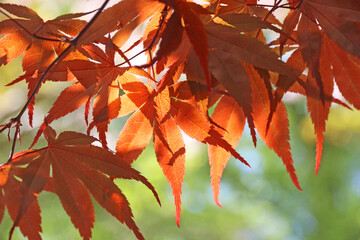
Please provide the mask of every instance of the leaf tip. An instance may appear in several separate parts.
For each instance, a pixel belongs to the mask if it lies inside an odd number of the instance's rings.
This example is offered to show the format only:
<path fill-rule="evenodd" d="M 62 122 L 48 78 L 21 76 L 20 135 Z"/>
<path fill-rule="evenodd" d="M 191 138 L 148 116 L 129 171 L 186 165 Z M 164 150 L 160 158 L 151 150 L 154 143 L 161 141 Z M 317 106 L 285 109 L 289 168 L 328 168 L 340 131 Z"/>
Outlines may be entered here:
<path fill-rule="evenodd" d="M 320 169 L 321 157 L 321 153 L 318 153 L 316 157 L 315 172 L 316 175 L 318 175 L 319 167 Z"/>
<path fill-rule="evenodd" d="M 316 150 L 317 154 L 316 152 L 315 162 L 316 160 L 315 167 L 315 172 L 317 176 L 320 165 L 322 156 L 323 144 L 324 138 L 323 133 L 321 133 L 317 135 L 317 140 L 316 138 L 317 143 Z"/>
<path fill-rule="evenodd" d="M 295 173 L 295 171 L 293 175 L 292 173 L 291 176 L 293 182 L 297 189 L 299 189 L 300 191 L 304 191 L 303 190 L 300 186 L 298 179 Z"/>
<path fill-rule="evenodd" d="M 215 204 L 220 207 L 222 208 L 223 207 L 219 201 L 219 199 L 215 199 Z"/>
<path fill-rule="evenodd" d="M 180 227 L 180 215 L 177 215 L 176 218 L 176 223 L 179 229 Z"/>

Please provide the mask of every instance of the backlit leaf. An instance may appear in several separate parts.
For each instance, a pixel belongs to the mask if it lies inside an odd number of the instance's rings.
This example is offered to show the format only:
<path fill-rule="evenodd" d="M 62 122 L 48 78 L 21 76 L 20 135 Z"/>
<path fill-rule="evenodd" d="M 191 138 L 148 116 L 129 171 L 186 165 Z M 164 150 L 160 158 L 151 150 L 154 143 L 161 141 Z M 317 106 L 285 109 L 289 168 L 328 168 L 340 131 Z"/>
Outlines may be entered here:
<path fill-rule="evenodd" d="M 244 114 L 242 110 L 234 99 L 228 96 L 224 96 L 217 105 L 211 117 L 213 121 L 223 128 L 223 129 L 218 128 L 217 130 L 223 135 L 225 140 L 230 143 L 233 148 L 235 148 L 242 134 L 244 128 L 245 122 L 245 118 Z M 219 200 L 220 184 L 220 180 L 224 169 L 227 163 L 231 156 L 231 153 L 220 147 L 212 145 L 208 145 L 209 162 L 211 167 L 210 171 L 211 181 L 215 203 L 219 206 L 221 206 Z"/>
<path fill-rule="evenodd" d="M 301 190 L 295 171 L 293 164 L 293 161 L 290 149 L 289 136 L 289 124 L 287 118 L 287 113 L 284 105 L 281 102 L 274 114 L 273 119 L 268 130 L 266 126 L 266 121 L 270 111 L 270 102 L 268 96 L 268 92 L 265 85 L 263 81 L 258 74 L 254 69 L 248 68 L 247 70 L 250 76 L 253 92 L 253 99 L 254 119 L 255 125 L 261 138 L 265 141 L 266 145 L 276 153 L 282 160 L 294 184 L 297 188 Z"/>

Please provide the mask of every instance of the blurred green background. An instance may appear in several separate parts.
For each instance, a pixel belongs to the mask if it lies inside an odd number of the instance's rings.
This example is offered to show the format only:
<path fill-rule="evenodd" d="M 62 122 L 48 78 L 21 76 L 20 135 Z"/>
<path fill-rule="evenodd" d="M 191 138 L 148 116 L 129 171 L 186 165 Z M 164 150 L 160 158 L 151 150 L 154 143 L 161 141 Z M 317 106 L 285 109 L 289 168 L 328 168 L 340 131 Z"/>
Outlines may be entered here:
<path fill-rule="evenodd" d="M 147 240 L 190 240 L 194 239 L 221 240 L 300 240 L 304 239 L 315 240 L 348 240 L 360 239 L 360 113 L 335 106 L 331 109 L 325 137 L 323 158 L 318 176 L 315 175 L 315 141 L 311 121 L 307 113 L 305 100 L 299 96 L 287 103 L 290 125 L 292 151 L 296 169 L 303 191 L 297 190 L 293 185 L 280 159 L 260 141 L 256 150 L 253 146 L 247 128 L 236 150 L 252 165 L 251 169 L 245 167 L 238 161 L 232 158 L 225 170 L 222 180 L 220 198 L 223 208 L 218 207 L 213 203 L 206 146 L 190 141 L 187 147 L 186 173 L 183 187 L 181 228 L 177 228 L 175 221 L 173 199 L 171 191 L 156 160 L 151 144 L 134 164 L 134 168 L 140 171 L 156 188 L 161 198 L 163 206 L 159 207 L 150 191 L 140 183 L 133 181 L 117 180 L 117 184 L 124 192 L 131 204 L 136 222 Z M 42 209 L 44 240 L 81 239 L 79 234 L 62 208 L 59 200 L 54 194 L 43 192 L 39 198 Z M 26 85 L 21 84 L 11 88 L 3 86 L 22 74 L 20 60 L 18 59 L 0 70 L 1 85 L 0 90 L 0 124 L 6 122 L 18 112 L 26 100 Z M 42 88 L 38 96 L 33 130 L 28 126 L 26 117 L 23 118 L 22 145 L 17 147 L 17 151 L 28 147 L 35 134 L 36 130 L 57 95 L 66 85 L 46 83 Z M 135 239 L 132 232 L 118 222 L 94 202 L 96 209 L 96 220 L 92 239 Z M 95 9 L 97 1 L 77 1 L 75 5 L 70 1 L 39 1 L 15 1 L 36 9 L 41 16 L 50 19 L 61 13 L 73 11 L 87 11 L 76 5 Z M 66 118 L 56 121 L 52 126 L 58 131 L 69 130 L 85 132 L 86 127 L 83 118 L 83 108 Z M 0 136 L 0 163 L 6 162 L 10 147 L 5 133 Z M 110 142 L 114 143 L 126 119 L 119 119 L 112 123 L 109 136 Z M 7 239 L 11 224 L 10 217 L 6 215 L 0 226 L 0 239 Z M 17 229 L 13 239 L 25 239 Z M 44 146 L 45 142 L 38 142 L 38 147 Z"/>

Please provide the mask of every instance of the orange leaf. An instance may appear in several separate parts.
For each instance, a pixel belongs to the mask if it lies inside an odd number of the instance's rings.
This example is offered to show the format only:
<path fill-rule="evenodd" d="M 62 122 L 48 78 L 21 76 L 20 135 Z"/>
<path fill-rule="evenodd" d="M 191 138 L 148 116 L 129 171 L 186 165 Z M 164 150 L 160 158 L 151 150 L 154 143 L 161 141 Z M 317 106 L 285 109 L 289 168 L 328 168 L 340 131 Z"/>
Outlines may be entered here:
<path fill-rule="evenodd" d="M 135 160 L 136 160 L 149 143 L 152 136 L 153 124 L 152 125 L 153 119 L 154 109 L 151 103 L 146 103 L 143 107 L 133 114 L 127 121 L 125 125 L 120 133 L 116 146 L 116 154 L 124 161 L 130 164 Z"/>
<path fill-rule="evenodd" d="M 187 56 L 186 63 L 184 71 L 187 77 L 188 81 L 191 81 L 196 82 L 205 86 L 207 85 L 204 73 L 201 68 L 202 68 L 196 56 L 196 54 L 193 49 L 190 49 L 190 50 Z"/>
<path fill-rule="evenodd" d="M 268 96 L 268 92 L 264 82 L 256 71 L 250 67 L 248 67 L 247 70 L 250 77 L 253 91 L 253 97 L 254 121 L 259 134 L 269 148 L 274 150 L 274 151 L 282 160 L 294 184 L 297 188 L 301 190 L 293 165 L 293 161 L 290 149 L 289 136 L 289 124 L 287 118 L 287 113 L 285 107 L 282 102 L 279 105 L 273 115 L 273 119 L 267 132 L 267 120 L 270 110 L 270 101 Z"/>
<path fill-rule="evenodd" d="M 42 231 L 41 227 L 41 223 L 40 208 L 37 200 L 34 196 L 28 195 L 26 199 L 23 194 L 27 194 L 20 190 L 20 186 L 21 184 L 14 176 L 19 174 L 21 169 L 14 166 L 8 165 L 4 165 L 0 167 L 0 172 L 9 171 L 6 176 L 6 184 L 4 186 L 0 186 L 0 192 L 4 191 L 4 194 L 0 194 L 0 204 L 4 207 L 6 206 L 8 212 L 11 218 L 14 222 L 14 225 L 11 230 L 10 235 L 11 236 L 15 226 L 19 226 L 20 230 L 24 236 L 28 237 L 31 240 L 41 240 L 40 232 Z M 0 178 L 5 177 L 4 175 L 0 174 Z"/>
<path fill-rule="evenodd" d="M 119 29 L 133 21 L 138 21 L 138 24 L 146 20 L 151 17 L 155 13 L 161 11 L 163 4 L 156 1 L 146 0 L 139 0 L 135 1 L 131 0 L 124 0 L 104 10 L 96 20 L 91 26 L 78 40 L 77 44 L 79 45 L 86 44 L 92 42 L 101 38 L 108 33 L 112 32 Z"/>
<path fill-rule="evenodd" d="M 205 115 L 195 107 L 188 103 L 175 100 L 171 102 L 171 114 L 175 120 L 178 126 L 188 135 L 198 141 L 212 145 L 219 146 L 223 148 L 227 151 L 231 153 L 234 157 L 238 159 L 243 163 L 250 167 L 250 166 L 236 151 L 226 140 L 224 140 L 222 135 L 214 129 L 214 127 Z"/>
<path fill-rule="evenodd" d="M 53 121 L 70 113 L 74 111 L 91 99 L 97 85 L 90 86 L 90 88 L 86 89 L 80 84 L 73 84 L 64 90 L 57 99 L 54 103 L 48 114 L 45 118 L 44 122 L 38 131 L 35 137 L 31 146 L 34 146 L 45 129 L 47 125 Z"/>
<path fill-rule="evenodd" d="M 22 221 L 28 221 L 32 215 L 28 214 L 23 215 L 26 211 L 38 211 L 37 205 L 31 210 L 32 206 L 37 203 L 36 197 L 44 188 L 50 178 L 55 193 L 58 195 L 64 208 L 70 217 L 72 222 L 79 231 L 83 239 L 91 239 L 91 230 L 94 220 L 94 214 L 93 207 L 88 190 L 102 206 L 119 220 L 130 228 L 139 239 L 143 238 L 132 218 L 131 210 L 125 197 L 110 178 L 119 178 L 132 179 L 140 181 L 148 187 L 153 193 L 159 203 L 161 203 L 153 187 L 148 181 L 129 165 L 121 160 L 118 156 L 106 149 L 89 145 L 97 139 L 79 133 L 69 132 L 61 133 L 56 139 L 56 134 L 54 130 L 49 127 L 44 130 L 45 136 L 48 141 L 48 146 L 44 148 L 17 154 L 12 162 L 18 165 L 30 163 L 24 170 L 24 173 L 20 176 L 23 180 L 20 185 L 20 193 L 6 193 L 10 191 L 5 189 L 5 198 L 7 201 L 10 195 L 19 194 L 19 203 L 14 204 L 6 203 L 8 207 L 10 214 L 14 220 L 14 226 L 19 225 L 25 236 L 29 235 L 28 230 L 23 230 Z M 27 223 L 34 231 L 41 231 Z M 50 176 L 50 164 L 52 168 L 52 178 Z M 12 182 L 8 179 L 5 187 Z M 16 191 L 16 187 L 12 186 L 12 191 Z"/>
<path fill-rule="evenodd" d="M 245 123 L 245 118 L 244 114 L 242 110 L 234 99 L 228 96 L 224 96 L 217 105 L 211 117 L 213 121 L 223 128 L 223 129 L 218 128 L 219 133 L 223 134 L 224 140 L 228 142 L 234 149 L 238 143 L 243 131 Z M 220 147 L 212 145 L 208 145 L 208 150 L 210 167 L 211 185 L 213 190 L 213 194 L 215 202 L 218 206 L 222 206 L 219 202 L 220 180 L 222 176 L 223 170 L 227 164 L 228 160 L 230 159 L 231 153 Z"/>
<path fill-rule="evenodd" d="M 185 169 L 185 145 L 183 141 L 181 133 L 177 126 L 171 117 L 164 122 L 160 124 L 156 122 L 154 130 L 154 147 L 157 158 L 160 165 L 165 176 L 171 187 L 173 192 L 176 209 L 176 221 L 178 226 L 180 226 L 181 202 L 182 185 Z M 169 148 L 165 146 L 164 139 L 169 147 Z"/>
<path fill-rule="evenodd" d="M 340 91 L 347 101 L 352 104 L 355 108 L 360 109 L 360 82 L 359 78 L 360 74 L 360 64 L 359 60 L 355 57 L 346 52 L 335 44 L 334 42 L 324 37 L 325 43 L 329 52 L 329 58 L 332 64 L 333 71 L 336 83 Z"/>
<path fill-rule="evenodd" d="M 186 134 L 200 142 L 205 142 L 206 138 L 209 137 L 209 133 L 211 129 L 211 125 L 208 119 L 202 113 L 198 111 L 198 109 L 188 103 L 183 102 L 174 100 L 175 101 L 171 100 L 171 114 L 174 118 L 177 124 Z"/>
<path fill-rule="evenodd" d="M 169 112 L 170 108 L 169 99 L 169 91 L 167 87 L 155 97 L 156 119 L 154 129 L 154 149 L 159 163 L 165 176 L 171 187 L 173 192 L 176 209 L 176 222 L 179 227 L 180 225 L 181 203 L 182 184 L 185 171 L 185 146 L 182 135 L 173 118 L 171 118 Z"/>
<path fill-rule="evenodd" d="M 39 27 L 43 24 L 43 20 L 32 10 L 23 6 L 12 4 L 0 3 L 0 7 L 6 11 L 14 15 L 24 19 L 17 19 L 16 21 L 19 25 L 10 19 L 5 20 L 0 23 L 0 34 L 5 36 L 0 39 L 0 43 L 1 49 L 0 55 L 3 59 L 0 64 L 6 64 L 10 62 L 24 52 L 32 41 L 32 37 L 19 26 L 20 25 L 22 26 L 30 32 L 33 32 Z"/>
<path fill-rule="evenodd" d="M 135 104 L 137 108 L 140 108 L 147 100 L 150 94 L 153 90 L 147 86 L 132 74 L 128 73 L 126 73 L 119 77 L 119 79 L 121 87 L 125 92 L 128 98 Z M 132 105 L 128 107 L 132 108 Z"/>
<path fill-rule="evenodd" d="M 0 34 L 6 34 L 0 41 L 0 64 L 6 64 L 11 61 L 24 52 L 22 62 L 22 66 L 25 73 L 22 77 L 14 81 L 15 82 L 26 79 L 29 91 L 28 97 L 32 94 L 40 78 L 47 68 L 55 59 L 57 54 L 59 54 L 69 45 L 66 43 L 60 44 L 56 41 L 67 39 L 68 36 L 76 36 L 84 25 L 84 21 L 73 19 L 62 19 L 52 20 L 45 22 L 34 12 L 26 7 L 10 4 L 1 3 L 0 7 L 13 14 L 22 18 L 8 19 L 0 22 Z M 34 98 L 28 106 L 29 123 L 32 127 L 32 121 Z M 43 39 L 37 37 L 33 37 L 34 32 L 38 36 Z M 53 41 L 43 40 L 48 38 L 55 40 Z"/>
<path fill-rule="evenodd" d="M 78 228 L 81 235 L 84 239 L 90 239 L 94 221 L 94 210 L 91 199 L 90 195 L 85 187 L 83 183 L 81 183 L 76 173 L 73 169 L 73 167 L 66 164 L 62 164 L 59 162 L 52 160 L 53 180 L 54 188 L 63 206 L 67 213 L 70 217 L 72 222 L 76 228 Z"/>
<path fill-rule="evenodd" d="M 126 198 L 118 187 L 108 178 L 101 174 L 95 169 L 88 168 L 88 166 L 81 165 L 78 169 L 80 174 L 79 175 L 82 181 L 98 203 L 106 210 L 117 219 L 122 223 L 125 223 L 129 229 L 133 231 L 138 240 L 144 240 L 144 238 L 133 219 L 133 217 L 129 203 Z"/>
<path fill-rule="evenodd" d="M 257 31 L 257 30 L 265 28 L 270 29 L 276 32 L 281 33 L 282 31 L 274 26 L 270 23 L 256 16 L 252 16 L 248 14 L 236 13 L 238 14 L 231 14 L 221 15 L 220 17 L 228 23 L 235 27 L 240 31 L 242 32 L 246 32 Z"/>
<path fill-rule="evenodd" d="M 287 34 L 280 34 L 279 40 L 280 44 L 280 54 L 282 57 L 283 49 L 283 48 L 285 44 L 288 39 L 288 36 L 290 36 L 295 28 L 299 20 L 300 15 L 300 11 L 298 10 L 291 10 L 284 20 L 282 28 L 282 31 Z"/>
<path fill-rule="evenodd" d="M 245 0 L 247 4 L 251 4 L 251 5 L 255 4 L 256 5 L 258 0 Z"/>
<path fill-rule="evenodd" d="M 307 97 L 307 101 L 308 109 L 310 113 L 311 119 L 313 123 L 316 136 L 316 153 L 316 162 L 315 171 L 317 175 L 319 168 L 321 160 L 323 145 L 324 135 L 326 122 L 330 110 L 331 102 L 329 101 L 323 102 L 321 96 L 313 90 L 315 84 L 315 80 L 310 75 L 306 81 L 307 87 L 306 91 Z M 334 89 L 333 75 L 331 69 L 330 56 L 323 45 L 323 48 L 321 49 L 322 53 L 319 64 L 319 70 L 323 80 L 324 94 L 331 97 Z"/>
<path fill-rule="evenodd" d="M 99 138 L 105 148 L 107 143 L 105 134 L 108 129 L 108 125 L 111 119 L 113 119 L 117 117 L 120 109 L 120 105 L 119 90 L 109 86 L 103 85 L 98 94 L 95 98 L 93 108 L 93 122 L 96 126 L 99 133 Z"/>

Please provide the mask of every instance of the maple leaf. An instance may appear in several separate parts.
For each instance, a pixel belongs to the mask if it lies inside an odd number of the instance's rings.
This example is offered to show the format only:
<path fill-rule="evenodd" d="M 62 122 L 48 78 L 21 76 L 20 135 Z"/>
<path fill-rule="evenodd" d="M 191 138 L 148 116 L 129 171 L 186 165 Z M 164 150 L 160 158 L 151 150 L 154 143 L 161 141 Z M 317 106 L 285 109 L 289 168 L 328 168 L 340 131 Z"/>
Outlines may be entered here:
<path fill-rule="evenodd" d="M 296 78 L 296 74 L 293 72 L 294 70 L 285 65 L 283 62 L 278 59 L 278 56 L 261 42 L 260 41 L 240 33 L 240 32 L 233 28 L 232 27 L 214 23 L 210 23 L 206 25 L 210 48 L 216 49 L 220 49 L 225 52 L 233 54 L 236 58 L 253 65 L 258 67 L 282 74 L 283 74 L 292 78 Z"/>
<path fill-rule="evenodd" d="M 42 231 L 41 224 L 40 208 L 37 200 L 34 196 L 28 195 L 26 199 L 23 194 L 24 190 L 21 186 L 21 184 L 17 178 L 23 176 L 23 172 L 21 168 L 16 167 L 8 165 L 2 165 L 0 169 L 0 222 L 1 222 L 5 209 L 6 208 L 11 218 L 19 227 L 22 234 L 32 240 L 33 239 L 37 240 L 41 239 L 40 232 Z M 24 208 L 25 204 L 27 207 L 27 209 Z M 18 157 L 21 153 L 17 155 Z"/>
<path fill-rule="evenodd" d="M 321 98 L 324 99 L 324 92 L 323 81 L 319 70 L 321 49 L 322 40 L 321 39 L 321 34 L 320 30 L 315 22 L 315 20 L 312 15 L 312 13 L 307 7 L 307 5 L 303 4 L 302 8 L 304 12 L 300 20 L 298 28 L 298 32 L 297 36 L 299 43 L 299 47 L 301 51 L 303 59 L 309 68 L 309 71 L 316 81 L 316 82 L 320 89 Z"/>
<path fill-rule="evenodd" d="M 231 146 L 235 148 L 242 134 L 244 128 L 245 122 L 245 118 L 244 114 L 242 110 L 234 99 L 228 96 L 223 96 L 217 105 L 211 117 L 211 119 L 224 129 L 218 128 L 219 133 L 223 134 L 225 140 L 231 144 Z M 231 156 L 231 153 L 220 147 L 212 145 L 208 145 L 209 162 L 211 167 L 210 171 L 211 181 L 215 203 L 220 207 L 219 199 L 220 181 L 222 174 L 223 170 Z"/>
<path fill-rule="evenodd" d="M 44 133 L 49 145 L 42 149 L 26 151 L 15 156 L 13 160 L 12 165 L 18 166 L 28 164 L 23 173 L 22 177 L 22 181 L 19 185 L 21 196 L 21 202 L 18 208 L 19 212 L 14 222 L 14 226 L 19 225 L 21 230 L 23 228 L 20 224 L 24 216 L 30 217 L 31 215 L 24 215 L 33 203 L 37 204 L 35 196 L 44 190 L 46 184 L 51 179 L 53 185 L 54 191 L 58 196 L 65 210 L 70 217 L 73 224 L 79 231 L 83 239 L 90 239 L 94 220 L 94 211 L 89 192 L 90 192 L 98 203 L 121 222 L 126 224 L 134 233 L 138 239 L 144 239 L 135 223 L 128 202 L 122 192 L 112 181 L 109 177 L 116 178 L 133 179 L 141 182 L 147 186 L 154 194 L 159 203 L 161 203 L 152 185 L 140 174 L 117 156 L 105 149 L 91 145 L 96 139 L 86 135 L 74 132 L 63 132 L 57 138 L 55 132 L 52 128 L 47 127 Z M 2 181 L 13 181 L 7 176 L 2 176 Z M 2 168 L 2 173 L 6 173 L 8 165 Z M 9 198 L 5 189 L 5 201 Z M 50 164 L 52 168 L 52 177 L 50 177 Z M 25 234 L 31 236 L 26 231 Z"/>
<path fill-rule="evenodd" d="M 181 91 L 176 93 L 181 95 L 186 94 L 186 95 L 179 98 L 183 100 L 188 100 L 195 96 L 195 99 L 201 111 L 205 114 L 207 114 L 208 106 L 208 101 L 207 103 L 209 92 L 206 86 L 207 85 L 204 73 L 199 62 L 196 58 L 196 53 L 192 50 L 190 50 L 187 56 L 186 60 L 186 64 L 184 69 L 184 73 L 186 74 L 187 79 L 187 83 L 178 83 L 184 85 L 180 88 L 177 88 L 177 91 L 181 90 Z M 210 78 L 212 79 L 211 85 L 214 89 L 218 84 L 217 79 L 216 81 L 214 77 Z M 182 89 L 189 87 L 185 92 Z"/>
<path fill-rule="evenodd" d="M 246 117 L 250 128 L 254 145 L 256 145 L 256 138 L 255 127 L 253 121 L 252 109 L 251 102 L 251 91 L 250 82 L 248 77 L 241 63 L 232 57 L 232 55 L 224 51 L 216 50 L 211 53 L 211 59 L 209 64 L 212 70 L 213 74 L 228 91 L 230 95 L 234 97 L 240 107 L 241 106 Z"/>
<path fill-rule="evenodd" d="M 194 10 L 201 9 L 200 5 L 185 3 L 182 1 L 178 1 L 177 8 L 180 12 L 185 25 L 184 28 L 198 58 L 204 72 L 207 84 L 210 90 L 211 86 L 210 77 L 208 66 L 208 41 L 204 25 L 199 18 Z"/>
<path fill-rule="evenodd" d="M 330 61 L 333 69 L 332 69 L 335 79 L 337 85 L 342 94 L 355 108 L 360 109 L 360 82 L 358 77 L 360 73 L 359 59 L 353 56 L 345 51 L 332 41 L 324 37 L 324 41 L 326 46 L 326 51 L 328 51 L 329 56 L 328 60 Z"/>
<path fill-rule="evenodd" d="M 88 53 L 96 56 L 92 58 L 100 63 L 98 67 L 99 71 L 99 77 L 98 75 L 99 83 L 99 90 L 97 95 L 94 100 L 93 111 L 93 122 L 89 125 L 88 132 L 91 128 L 95 124 L 99 133 L 99 138 L 105 148 L 107 144 L 105 133 L 106 132 L 111 119 L 116 118 L 120 109 L 120 100 L 118 97 L 119 93 L 118 89 L 112 87 L 112 84 L 116 81 L 117 77 L 123 74 L 125 70 L 115 66 L 114 58 L 115 54 L 115 49 L 116 47 L 109 38 L 106 43 L 105 53 L 98 48 L 93 45 L 90 45 L 91 48 L 87 48 Z"/>
<path fill-rule="evenodd" d="M 197 110 L 197 108 L 188 103 L 180 101 L 171 101 L 171 107 L 170 112 L 178 125 L 186 134 L 200 142 L 222 147 L 229 152 L 236 158 L 248 166 L 250 166 L 236 151 L 228 142 L 224 140 L 222 135 L 214 129 L 214 127 L 206 117 L 202 113 Z"/>
<path fill-rule="evenodd" d="M 171 186 L 175 200 L 176 212 L 176 222 L 179 227 L 181 208 L 181 202 L 182 184 L 185 171 L 185 146 L 182 135 L 174 119 L 169 116 L 170 105 L 167 100 L 169 91 L 166 87 L 155 99 L 156 117 L 154 129 L 154 149 L 159 163 L 162 169 L 164 174 Z"/>
<path fill-rule="evenodd" d="M 206 26 L 210 45 L 214 50 L 210 52 L 211 56 L 209 63 L 213 74 L 225 88 L 236 100 L 243 109 L 248 121 L 249 126 L 251 130 L 254 144 L 256 145 L 256 137 L 253 122 L 251 102 L 251 89 L 247 74 L 245 72 L 239 60 L 246 62 L 258 67 L 283 74 L 287 76 L 295 81 L 298 78 L 295 70 L 289 67 L 279 60 L 277 55 L 259 41 L 245 35 L 239 33 L 236 29 L 220 24 L 211 23 Z"/>
<path fill-rule="evenodd" d="M 181 23 L 181 18 L 180 14 L 176 11 L 173 12 L 173 13 L 166 23 L 165 27 L 161 35 L 161 42 L 159 45 L 159 49 L 156 53 L 156 57 L 152 61 L 157 61 L 169 55 L 178 48 L 183 41 L 183 36 L 184 28 Z"/>
<path fill-rule="evenodd" d="M 95 45 L 87 45 L 82 47 L 81 51 L 83 55 L 97 62 L 80 59 L 74 59 L 63 61 L 58 66 L 56 71 L 49 76 L 51 79 L 60 81 L 69 80 L 76 80 L 81 84 L 75 83 L 64 90 L 59 96 L 48 113 L 33 142 L 33 146 L 45 128 L 47 124 L 76 110 L 82 105 L 86 104 L 85 111 L 85 121 L 88 122 L 88 116 L 90 105 L 90 101 L 94 96 L 93 113 L 93 119 L 88 129 L 88 133 L 95 125 L 99 133 L 99 137 L 104 147 L 106 147 L 106 138 L 105 133 L 110 120 L 116 118 L 120 109 L 120 100 L 118 97 L 119 89 L 112 87 L 118 77 L 125 73 L 129 69 L 117 67 L 114 62 L 115 48 L 116 48 L 109 38 L 106 44 L 105 52 Z"/>
<path fill-rule="evenodd" d="M 43 24 L 43 20 L 32 10 L 26 7 L 13 4 L 0 3 L 0 7 L 6 11 L 14 15 L 24 19 L 13 20 L 9 19 L 5 20 L 0 23 L 0 34 L 6 34 L 0 41 L 1 45 L 1 56 L 2 60 L 1 64 L 7 64 L 13 60 L 25 51 L 30 44 L 32 40 L 32 36 L 28 32 L 33 32 Z M 28 31 L 26 33 L 25 29 Z"/>
<path fill-rule="evenodd" d="M 152 16 L 156 12 L 160 11 L 163 7 L 162 3 L 156 1 L 146 0 L 139 0 L 135 1 L 131 0 L 124 0 L 126 1 L 121 1 L 111 7 L 104 10 L 84 34 L 77 40 L 77 44 L 81 45 L 93 42 L 101 38 L 108 33 L 112 32 L 125 26 L 133 21 L 135 21 L 138 25 Z"/>
<path fill-rule="evenodd" d="M 359 12 L 360 10 L 360 3 L 356 0 L 352 0 L 341 2 L 334 0 L 307 0 L 302 4 L 301 9 L 305 8 L 309 8 L 314 17 L 318 20 L 319 24 L 326 34 L 341 47 L 353 55 L 360 58 L 360 35 L 359 26 L 355 24 L 360 22 Z"/>
<path fill-rule="evenodd" d="M 151 136 L 154 136 L 154 149 L 165 176 L 170 184 L 172 188 L 175 200 L 176 212 L 176 221 L 179 226 L 181 207 L 181 188 L 184 174 L 185 150 L 179 127 L 190 136 L 201 142 L 209 144 L 225 150 L 246 164 L 249 165 L 223 137 L 222 134 L 216 131 L 211 119 L 197 110 L 196 101 L 182 101 L 173 99 L 173 96 L 178 99 L 187 98 L 186 96 L 191 96 L 191 91 L 189 86 L 183 82 L 178 82 L 181 84 L 174 84 L 175 79 L 180 77 L 178 69 L 182 70 L 181 65 L 183 59 L 180 59 L 172 65 L 162 79 L 158 82 L 158 88 L 155 92 L 140 81 L 133 77 L 127 77 L 120 81 L 120 84 L 134 104 L 140 108 L 127 121 L 120 134 L 116 147 L 117 155 L 125 161 L 131 164 L 136 159 L 149 143 Z"/>
<path fill-rule="evenodd" d="M 272 103 L 271 109 L 268 120 L 267 127 L 268 128 L 271 121 L 272 115 L 275 111 L 277 107 L 277 105 L 281 100 L 285 93 L 291 88 L 295 86 L 297 86 L 299 91 L 297 92 L 304 92 L 303 86 L 298 86 L 297 81 L 297 79 L 292 79 L 280 74 L 275 84 L 276 85 L 276 89 L 274 95 L 274 99 Z M 302 59 L 300 50 L 298 49 L 293 52 L 293 53 L 288 59 L 286 63 L 288 65 L 296 67 L 299 76 L 305 70 L 306 66 L 306 65 Z"/>
<path fill-rule="evenodd" d="M 220 18 L 236 28 L 242 32 L 247 32 L 256 31 L 260 29 L 270 29 L 276 32 L 285 34 L 286 33 L 282 31 L 271 24 L 271 23 L 261 19 L 261 18 L 256 16 L 252 16 L 248 14 L 244 14 L 239 13 L 235 14 L 231 14 L 221 15 Z"/>
<path fill-rule="evenodd" d="M 132 103 L 136 105 L 139 109 L 128 119 L 119 136 L 116 147 L 116 154 L 122 158 L 126 162 L 130 164 L 137 158 L 149 143 L 152 135 L 153 125 L 152 121 L 154 116 L 154 108 L 151 100 L 147 102 L 150 95 L 153 90 L 145 85 L 132 74 L 122 76 L 121 80 L 121 84 L 122 88 L 128 92 L 127 96 L 128 96 Z"/>
<path fill-rule="evenodd" d="M 153 130 L 152 122 L 154 111 L 153 107 L 152 107 L 147 104 L 135 113 L 128 119 L 119 136 L 116 147 L 116 152 L 122 159 L 130 164 L 135 160 L 136 160 L 141 153 L 146 147 L 150 141 L 152 136 Z"/>
<path fill-rule="evenodd" d="M 247 70 L 249 74 L 253 91 L 253 98 L 254 120 L 257 129 L 260 136 L 265 142 L 268 147 L 273 150 L 278 156 L 282 158 L 284 164 L 294 184 L 297 188 L 301 190 L 293 165 L 293 161 L 290 150 L 289 137 L 289 124 L 287 120 L 287 113 L 285 107 L 281 102 L 281 104 L 274 113 L 273 121 L 268 130 L 267 127 L 266 120 L 270 112 L 270 101 L 268 95 L 268 91 L 263 81 L 258 73 L 253 69 L 249 67 Z"/>
<path fill-rule="evenodd" d="M 277 83 L 276 82 L 277 88 L 274 94 L 274 99 L 268 121 L 268 126 L 269 126 L 273 113 L 285 92 L 290 91 L 302 94 L 307 97 L 308 107 L 312 121 L 314 125 L 314 130 L 316 135 L 317 149 L 315 173 L 318 172 L 321 160 L 325 128 L 326 122 L 329 112 L 331 103 L 335 102 L 349 108 L 347 105 L 332 96 L 333 88 L 333 72 L 330 68 L 331 63 L 335 69 L 335 66 L 331 57 L 330 58 L 331 48 L 328 44 L 329 44 L 326 36 L 322 36 L 322 42 L 321 57 L 319 60 L 319 73 L 322 79 L 324 79 L 323 84 L 323 97 L 314 77 L 310 76 L 301 76 L 301 81 L 297 82 L 283 76 L 279 76 Z M 299 72 L 304 71 L 307 66 L 300 56 L 300 50 L 296 50 L 290 57 L 286 63 L 290 65 L 298 68 Z M 345 69 L 347 69 L 346 65 Z"/>
<path fill-rule="evenodd" d="M 325 121 L 327 120 L 330 109 L 331 102 L 324 103 L 318 100 L 322 99 L 320 95 L 318 98 L 310 97 L 315 94 L 307 94 L 307 99 L 308 107 L 312 121 L 314 125 L 316 136 L 316 140 L 317 144 L 316 149 L 317 153 L 316 158 L 316 164 L 315 171 L 317 175 L 320 166 L 323 144 L 325 128 Z M 323 93 L 327 95 L 332 95 L 334 88 L 333 76 L 331 70 L 330 57 L 326 50 L 325 45 L 321 50 L 323 55 L 320 59 L 319 66 L 319 72 L 323 79 Z M 314 86 L 314 80 L 311 76 L 307 80 L 307 85 Z M 311 87 L 306 90 L 311 92 Z"/>
<path fill-rule="evenodd" d="M 168 20 L 162 35 L 163 38 L 155 60 L 157 60 L 177 49 L 181 43 L 183 31 L 185 31 L 188 38 L 198 58 L 206 80 L 209 89 L 211 89 L 211 83 L 208 65 L 208 43 L 207 36 L 203 22 L 198 15 L 207 15 L 210 13 L 201 6 L 195 3 L 180 0 L 170 1 L 171 2 L 164 1 L 165 3 L 170 5 L 174 10 L 174 12 Z"/>
<path fill-rule="evenodd" d="M 25 7 L 11 4 L 5 4 L 1 3 L 0 7 L 21 19 L 9 19 L 5 20 L 0 23 L 0 33 L 6 35 L 1 40 L 4 44 L 0 42 L 1 46 L 0 55 L 3 51 L 6 55 L 6 64 L 24 52 L 22 63 L 25 74 L 12 82 L 12 84 L 25 79 L 28 84 L 28 98 L 35 91 L 37 83 L 50 64 L 55 60 L 56 56 L 62 52 L 68 45 L 67 40 L 69 36 L 73 37 L 77 35 L 85 25 L 84 21 L 76 19 L 63 18 L 59 17 L 45 22 L 33 11 Z M 29 122 L 32 126 L 32 122 L 34 107 L 35 97 L 28 106 L 29 112 Z"/>

